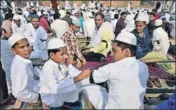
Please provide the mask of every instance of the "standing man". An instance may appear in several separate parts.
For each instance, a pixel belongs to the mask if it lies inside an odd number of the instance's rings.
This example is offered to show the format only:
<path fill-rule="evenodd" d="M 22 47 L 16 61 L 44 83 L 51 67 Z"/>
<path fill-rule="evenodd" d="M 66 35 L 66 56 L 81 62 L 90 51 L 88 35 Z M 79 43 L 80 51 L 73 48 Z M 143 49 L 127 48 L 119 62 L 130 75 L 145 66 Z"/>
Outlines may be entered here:
<path fill-rule="evenodd" d="M 114 34 L 115 32 L 115 38 L 121 31 L 121 30 L 125 28 L 125 22 L 124 22 L 126 18 L 127 14 L 126 12 L 123 12 L 120 14 L 121 16 L 119 20 L 118 19 L 115 30 Z"/>

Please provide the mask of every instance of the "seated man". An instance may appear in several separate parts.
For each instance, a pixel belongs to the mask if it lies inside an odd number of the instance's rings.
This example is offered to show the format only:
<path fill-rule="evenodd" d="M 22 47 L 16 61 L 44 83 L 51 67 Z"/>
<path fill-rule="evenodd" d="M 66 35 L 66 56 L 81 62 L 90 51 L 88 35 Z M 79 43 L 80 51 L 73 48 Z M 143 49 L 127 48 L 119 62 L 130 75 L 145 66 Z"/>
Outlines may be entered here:
<path fill-rule="evenodd" d="M 90 41 L 90 43 L 87 47 L 83 52 L 84 53 L 84 57 L 85 57 L 87 61 L 100 61 L 104 60 L 107 56 L 108 52 L 109 53 L 111 49 L 111 42 L 113 39 L 114 38 L 113 27 L 109 22 L 104 22 L 104 15 L 101 13 L 97 13 L 95 16 L 95 21 L 96 27 Z"/>

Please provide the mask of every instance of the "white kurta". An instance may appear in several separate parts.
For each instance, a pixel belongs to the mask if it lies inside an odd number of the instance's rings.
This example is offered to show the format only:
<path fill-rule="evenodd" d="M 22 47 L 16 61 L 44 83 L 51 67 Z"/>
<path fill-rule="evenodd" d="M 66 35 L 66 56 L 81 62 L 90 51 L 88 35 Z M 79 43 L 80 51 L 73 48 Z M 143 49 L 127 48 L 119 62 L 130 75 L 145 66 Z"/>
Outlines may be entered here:
<path fill-rule="evenodd" d="M 170 45 L 168 37 L 168 35 L 162 27 L 160 27 L 156 29 L 153 31 L 153 41 L 152 39 L 153 42 L 154 50 L 161 50 L 162 52 L 162 54 L 163 52 L 166 56 Z M 159 41 L 159 44 L 156 42 Z"/>
<path fill-rule="evenodd" d="M 39 58 L 45 60 L 49 59 L 48 58 L 47 48 L 48 40 L 48 36 L 46 32 L 43 27 L 39 26 L 39 28 L 34 31 L 33 35 L 34 41 L 32 45 L 33 47 L 34 52 L 33 50 L 30 56 L 30 58 Z"/>
<path fill-rule="evenodd" d="M 11 69 L 11 73 L 12 89 L 12 93 L 16 99 L 17 98 L 19 100 L 26 102 L 32 103 L 36 103 L 38 100 L 39 94 L 37 93 L 38 91 L 37 92 L 38 86 L 38 81 L 34 80 L 33 66 L 32 65 L 31 61 L 27 59 L 25 59 L 18 55 L 15 55 L 15 56 L 12 62 Z"/>
<path fill-rule="evenodd" d="M 84 35 L 90 37 L 91 37 L 95 28 L 95 24 L 94 19 L 86 18 L 88 19 L 85 19 L 83 23 Z"/>
<path fill-rule="evenodd" d="M 25 30 L 25 27 L 22 23 L 19 28 L 14 22 L 13 20 L 12 23 L 12 30 L 13 34 L 19 34 L 23 35 Z"/>
<path fill-rule="evenodd" d="M 142 62 L 133 57 L 129 57 L 113 63 L 111 63 L 98 69 L 93 72 L 93 78 L 95 83 L 101 83 L 106 81 L 109 89 L 109 93 L 108 93 L 101 87 L 96 85 L 92 85 L 86 86 L 83 90 L 87 97 L 89 101 L 93 104 L 96 109 L 142 109 L 144 108 L 143 104 L 144 96 L 146 91 L 148 76 L 149 78 L 148 70 L 147 66 Z"/>
<path fill-rule="evenodd" d="M 65 32 L 69 29 L 69 26 L 67 22 L 63 20 L 58 19 L 56 20 L 51 24 L 51 28 L 55 33 L 57 38 L 61 38 Z"/>
<path fill-rule="evenodd" d="M 43 67 L 42 72 L 40 75 L 40 95 L 41 93 L 42 102 L 50 106 L 51 107 L 60 107 L 62 106 L 64 102 L 75 102 L 78 100 L 79 96 L 79 90 L 78 92 L 77 87 L 74 83 L 73 77 L 77 76 L 80 72 L 71 65 L 70 64 L 67 68 L 65 64 L 58 64 L 53 61 L 50 59 L 45 63 Z"/>

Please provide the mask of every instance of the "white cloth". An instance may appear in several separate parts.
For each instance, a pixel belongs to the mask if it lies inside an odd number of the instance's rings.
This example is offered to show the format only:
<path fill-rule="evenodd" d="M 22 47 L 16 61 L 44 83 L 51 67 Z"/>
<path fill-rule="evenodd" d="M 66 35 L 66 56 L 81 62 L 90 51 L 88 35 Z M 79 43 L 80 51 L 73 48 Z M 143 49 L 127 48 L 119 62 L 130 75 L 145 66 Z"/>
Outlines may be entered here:
<path fill-rule="evenodd" d="M 113 31 L 115 31 L 117 21 L 119 20 L 117 19 L 113 19 L 115 20 L 111 20 L 111 24 L 113 25 Z"/>
<path fill-rule="evenodd" d="M 12 89 L 12 93 L 14 96 L 16 98 L 20 100 L 25 102 L 36 103 L 38 100 L 39 94 L 37 93 L 38 91 L 37 92 L 38 86 L 38 81 L 34 80 L 33 66 L 32 65 L 31 61 L 27 59 L 25 59 L 18 55 L 15 55 L 15 56 L 12 62 L 11 69 L 11 73 Z"/>
<path fill-rule="evenodd" d="M 166 12 L 165 17 L 167 22 L 169 22 L 170 18 L 170 15 L 167 13 Z"/>
<path fill-rule="evenodd" d="M 25 28 L 24 35 L 28 40 L 31 46 L 33 44 L 34 40 L 34 35 L 33 37 L 34 29 L 34 28 L 32 24 L 30 23 L 29 23 L 25 25 Z"/>
<path fill-rule="evenodd" d="M 95 24 L 94 19 L 86 18 L 88 19 L 85 19 L 83 23 L 84 35 L 90 37 L 91 37 L 93 33 L 95 28 Z"/>
<path fill-rule="evenodd" d="M 154 50 L 161 50 L 163 54 L 164 53 L 166 56 L 170 45 L 168 35 L 162 27 L 160 27 L 156 29 L 153 31 L 153 38 L 152 43 L 153 41 Z M 156 42 L 159 41 L 159 44 Z"/>
<path fill-rule="evenodd" d="M 102 33 L 106 30 L 106 31 L 110 31 L 108 32 L 112 35 L 112 39 L 114 39 L 114 35 L 113 28 L 112 24 L 108 22 L 104 22 L 97 31 L 97 29 L 95 29 L 91 37 L 91 40 L 89 46 L 94 47 L 98 46 L 101 42 Z"/>
<path fill-rule="evenodd" d="M 11 51 L 11 47 L 8 42 L 8 40 L 5 40 L 1 39 L 1 45 L 0 43 L 1 47 L 1 55 L 0 53 L 1 56 L 2 66 L 4 70 L 6 75 L 6 79 L 8 88 L 8 93 L 9 93 L 13 92 L 11 90 L 11 84 L 10 73 L 11 75 L 10 70 L 12 61 L 14 57 L 14 55 Z"/>
<path fill-rule="evenodd" d="M 175 20 L 170 21 L 169 22 L 172 26 L 171 25 L 171 30 L 170 34 L 172 38 L 176 38 L 175 31 L 175 27 L 176 23 L 175 25 Z"/>
<path fill-rule="evenodd" d="M 23 35 L 25 30 L 25 27 L 22 23 L 19 28 L 13 20 L 12 22 L 12 33 L 15 34 L 19 34 Z"/>
<path fill-rule="evenodd" d="M 69 26 L 67 22 L 63 20 L 57 19 L 51 24 L 51 29 L 54 30 L 55 33 L 57 38 L 61 38 L 65 32 L 69 29 Z M 62 27 L 59 27 L 60 26 Z"/>
<path fill-rule="evenodd" d="M 94 71 L 92 74 L 95 83 L 101 83 L 106 81 L 109 89 L 109 93 L 108 93 L 100 87 L 94 87 L 94 85 L 84 86 L 83 91 L 88 99 L 94 106 L 97 109 L 144 109 L 143 101 L 146 90 L 148 77 L 149 77 L 147 65 L 133 57 L 129 57 L 116 62 L 115 62 L 99 68 L 99 69 Z"/>
<path fill-rule="evenodd" d="M 30 58 L 39 58 L 45 60 L 49 59 L 48 58 L 47 48 L 48 40 L 48 36 L 46 32 L 43 27 L 39 26 L 39 27 L 37 30 L 36 28 L 33 34 L 33 39 L 34 37 L 32 44 L 34 51 L 31 52 Z"/>
<path fill-rule="evenodd" d="M 50 106 L 51 107 L 60 107 L 62 106 L 64 102 L 74 102 L 78 100 L 79 96 L 79 90 L 78 92 L 77 87 L 74 83 L 73 77 L 77 76 L 80 72 L 71 65 L 70 64 L 67 68 L 65 64 L 58 64 L 53 61 L 50 59 L 45 63 L 43 67 L 42 72 L 40 75 L 40 91 L 42 102 Z"/>

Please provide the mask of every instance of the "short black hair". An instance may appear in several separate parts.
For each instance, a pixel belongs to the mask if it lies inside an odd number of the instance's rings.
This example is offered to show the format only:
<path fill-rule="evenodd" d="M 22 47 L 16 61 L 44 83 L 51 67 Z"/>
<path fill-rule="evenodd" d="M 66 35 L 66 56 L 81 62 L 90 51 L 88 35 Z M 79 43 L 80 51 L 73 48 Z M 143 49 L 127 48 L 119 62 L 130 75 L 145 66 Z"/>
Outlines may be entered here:
<path fill-rule="evenodd" d="M 61 15 L 60 14 L 59 12 L 56 12 L 53 17 L 55 19 L 53 20 L 59 19 Z"/>
<path fill-rule="evenodd" d="M 128 44 L 120 41 L 114 40 L 113 43 L 116 43 L 118 47 L 119 47 L 123 50 L 129 48 L 129 49 L 131 52 L 131 53 L 132 56 L 136 56 L 137 46 Z"/>
<path fill-rule="evenodd" d="M 7 13 L 6 15 L 5 13 L 5 18 L 6 20 L 10 18 L 13 18 L 14 15 L 11 13 Z"/>
<path fill-rule="evenodd" d="M 114 19 L 118 19 L 119 17 L 118 13 L 117 15 L 116 13 L 114 16 Z"/>
<path fill-rule="evenodd" d="M 123 15 L 128 13 L 124 12 L 123 12 L 119 15 L 123 16 Z"/>
<path fill-rule="evenodd" d="M 104 14 L 100 12 L 97 12 L 95 15 L 95 17 L 100 16 L 103 20 L 104 18 Z"/>
<path fill-rule="evenodd" d="M 60 51 L 60 49 L 51 49 L 47 51 L 48 53 L 49 58 L 50 57 L 50 53 L 55 53 Z"/>

